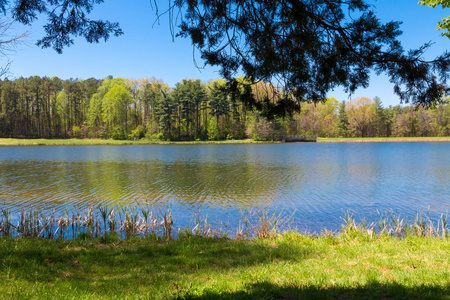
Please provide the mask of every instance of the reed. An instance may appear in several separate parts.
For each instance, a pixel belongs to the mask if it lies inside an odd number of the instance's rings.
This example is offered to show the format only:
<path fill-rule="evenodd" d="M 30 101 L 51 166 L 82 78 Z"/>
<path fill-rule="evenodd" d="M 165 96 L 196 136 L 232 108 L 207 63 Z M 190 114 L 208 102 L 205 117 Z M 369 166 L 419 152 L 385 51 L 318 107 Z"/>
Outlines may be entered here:
<path fill-rule="evenodd" d="M 139 210 L 135 208 L 125 208 L 121 211 L 102 206 L 96 209 L 92 206 L 87 209 L 57 216 L 55 210 L 47 214 L 35 209 L 23 209 L 16 215 L 12 214 L 10 209 L 0 209 L 0 236 L 8 236 L 20 238 L 32 237 L 54 239 L 81 239 L 102 237 L 105 239 L 112 234 L 120 238 L 143 237 L 155 236 L 165 240 L 170 240 L 174 238 L 174 222 L 171 209 L 163 210 L 159 209 L 156 213 L 148 207 Z M 371 236 L 376 235 L 388 235 L 403 238 L 409 235 L 420 237 L 434 237 L 444 239 L 449 237 L 448 214 L 442 214 L 439 219 L 433 221 L 428 214 L 418 213 L 412 221 L 391 212 L 379 214 L 379 220 L 368 225 L 365 220 L 357 221 L 352 212 L 344 212 L 342 232 L 334 232 L 325 231 L 325 235 L 344 233 L 349 234 L 357 232 L 362 232 Z M 238 224 L 235 236 L 236 239 L 263 238 L 272 238 L 278 235 L 285 229 L 289 229 L 292 222 L 294 213 L 290 215 L 283 211 L 278 213 L 264 210 L 246 212 Z M 221 227 L 217 228 L 213 227 L 207 217 L 198 213 L 194 214 L 194 224 L 193 228 L 178 229 L 178 235 L 190 235 L 208 237 L 223 237 L 228 236 L 228 232 Z"/>
<path fill-rule="evenodd" d="M 195 219 L 195 225 L 192 229 L 188 229 L 193 233 L 191 234 L 195 236 L 210 237 L 215 237 L 226 236 L 227 234 L 219 227 L 220 228 L 213 227 L 213 225 L 212 224 L 208 222 L 208 218 L 207 216 L 203 216 L 199 213 L 194 213 Z"/>
<path fill-rule="evenodd" d="M 253 235 L 259 238 L 269 238 L 273 237 L 277 235 L 281 232 L 281 229 L 288 229 L 290 226 L 291 221 L 292 223 L 295 210 L 291 215 L 287 215 L 285 211 L 281 210 L 280 212 L 274 211 L 270 213 L 266 210 L 258 210 L 253 213 L 250 213 L 250 219 L 247 221 L 253 233 Z"/>
<path fill-rule="evenodd" d="M 80 212 L 73 212 L 70 216 L 66 213 L 58 217 L 54 211 L 48 214 L 45 214 L 35 209 L 22 209 L 16 216 L 12 215 L 10 209 L 5 209 L 1 210 L 0 221 L 0 236 L 25 237 L 52 238 L 58 238 L 62 239 L 79 237 L 84 238 L 88 236 L 93 238 L 112 233 L 116 233 L 123 237 L 128 238 L 134 236 L 145 236 L 149 235 L 149 226 L 152 234 L 159 230 L 165 238 L 170 238 L 172 233 L 172 226 L 173 222 L 171 212 L 166 212 L 159 217 L 148 210 L 143 212 L 143 217 L 138 214 L 126 209 L 121 213 L 118 220 L 116 216 L 116 211 L 105 206 L 95 209 L 91 207 Z M 151 220 L 149 225 L 149 216 Z"/>
<path fill-rule="evenodd" d="M 447 238 L 450 232 L 447 222 L 448 218 L 448 214 L 443 214 L 435 221 L 431 220 L 429 212 L 425 217 L 422 212 L 417 213 L 414 219 L 403 218 L 399 215 L 391 211 L 384 213 L 379 213 L 379 221 L 367 225 L 364 220 L 357 222 L 351 211 L 346 211 L 343 218 L 344 224 L 341 232 L 348 233 L 359 231 L 365 232 L 372 236 L 373 234 L 396 236 L 394 237 L 402 238 L 408 236 L 426 237 Z"/>

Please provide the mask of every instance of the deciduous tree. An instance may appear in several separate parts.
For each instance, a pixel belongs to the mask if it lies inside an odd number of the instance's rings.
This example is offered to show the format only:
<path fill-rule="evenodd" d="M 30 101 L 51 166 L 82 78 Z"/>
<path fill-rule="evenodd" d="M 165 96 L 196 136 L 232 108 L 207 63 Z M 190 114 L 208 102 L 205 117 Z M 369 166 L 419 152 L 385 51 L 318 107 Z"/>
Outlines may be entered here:
<path fill-rule="evenodd" d="M 370 136 L 373 132 L 373 124 L 375 117 L 375 113 L 376 109 L 375 104 L 370 98 L 364 97 L 353 99 L 347 103 L 347 112 L 349 120 L 349 128 L 354 132 L 355 136 L 360 137 L 366 137 Z"/>
<path fill-rule="evenodd" d="M 177 0 L 166 2 L 169 6 L 161 11 L 168 11 L 170 16 L 179 8 L 183 17 L 180 24 L 171 24 L 172 28 L 176 25 L 180 25 L 179 35 L 189 37 L 207 64 L 220 67 L 222 76 L 230 80 L 241 70 L 253 81 L 279 82 L 284 88 L 284 98 L 267 106 L 260 106 L 254 97 L 249 97 L 246 102 L 260 109 L 267 109 L 267 116 L 282 115 L 298 110 L 302 101 L 323 101 L 328 92 L 341 85 L 349 92 L 368 85 L 370 72 L 386 73 L 394 85 L 394 90 L 402 101 L 428 105 L 436 102 L 447 89 L 446 83 L 450 64 L 450 54 L 446 53 L 430 61 L 425 61 L 422 55 L 431 44 L 406 52 L 397 38 L 401 35 L 400 22 L 381 23 L 373 6 L 367 0 L 259 0 L 255 1 L 239 0 Z M 12 3 L 10 10 L 14 20 L 30 25 L 41 13 L 47 16 L 48 22 L 44 27 L 46 34 L 37 44 L 43 47 L 52 47 L 60 53 L 64 47 L 72 44 L 75 36 L 82 36 L 89 42 L 96 42 L 123 34 L 118 23 L 101 20 L 92 20 L 88 17 L 96 4 L 101 4 L 103 0 L 19 0 Z M 435 3 L 446 6 L 449 1 L 423 0 L 425 4 Z M 0 0 L 0 11 L 6 12 L 8 0 Z M 238 87 L 231 83 L 229 88 Z"/>
<path fill-rule="evenodd" d="M 450 7 L 450 0 L 422 0 L 418 2 L 421 5 L 426 5 L 426 6 L 435 8 L 437 6 L 441 6 L 442 8 L 446 8 Z M 438 22 L 437 29 L 440 30 L 446 31 L 447 32 L 442 32 L 442 35 L 450 38 L 450 17 L 445 17 Z"/>

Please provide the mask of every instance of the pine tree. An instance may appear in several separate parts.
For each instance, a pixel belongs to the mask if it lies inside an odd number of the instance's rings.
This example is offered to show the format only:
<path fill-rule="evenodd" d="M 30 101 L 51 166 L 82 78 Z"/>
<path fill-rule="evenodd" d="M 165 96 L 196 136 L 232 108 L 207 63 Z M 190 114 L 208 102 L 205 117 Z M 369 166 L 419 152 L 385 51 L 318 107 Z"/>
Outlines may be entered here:
<path fill-rule="evenodd" d="M 220 136 L 220 132 L 217 120 L 216 118 L 211 118 L 208 125 L 208 139 L 211 140 L 215 140 L 219 139 Z"/>
<path fill-rule="evenodd" d="M 349 129 L 348 128 L 349 124 L 348 117 L 346 111 L 346 103 L 347 102 L 343 101 L 339 104 L 339 111 L 338 132 L 339 136 L 346 137 L 348 137 L 349 133 Z"/>

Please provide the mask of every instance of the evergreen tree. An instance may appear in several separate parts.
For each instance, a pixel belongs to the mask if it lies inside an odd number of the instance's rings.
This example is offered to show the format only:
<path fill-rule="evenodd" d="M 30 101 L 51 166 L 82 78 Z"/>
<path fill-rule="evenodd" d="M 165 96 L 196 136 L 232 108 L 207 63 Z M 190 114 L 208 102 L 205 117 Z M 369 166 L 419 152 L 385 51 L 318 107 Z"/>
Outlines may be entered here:
<path fill-rule="evenodd" d="M 348 116 L 346 110 L 346 103 L 347 102 L 343 101 L 339 104 L 338 123 L 338 135 L 342 137 L 348 137 L 349 133 L 349 125 Z"/>
<path fill-rule="evenodd" d="M 166 137 L 170 137 L 173 135 L 172 130 L 173 124 L 173 119 L 172 117 L 174 112 L 175 106 L 172 95 L 169 93 L 165 93 L 162 91 L 155 95 L 155 114 L 159 127 L 165 135 Z"/>
<path fill-rule="evenodd" d="M 181 116 L 180 116 L 183 121 L 185 128 L 185 133 L 188 138 L 196 138 L 200 133 L 200 109 L 201 105 L 206 99 L 207 94 L 205 85 L 201 81 L 197 79 L 198 80 L 184 80 L 180 83 L 178 83 L 173 93 L 176 102 L 180 103 Z"/>
<path fill-rule="evenodd" d="M 208 139 L 211 140 L 218 140 L 220 137 L 220 132 L 218 124 L 216 118 L 211 118 L 208 124 L 207 135 L 208 133 Z"/>
<path fill-rule="evenodd" d="M 375 136 L 382 137 L 387 137 L 386 120 L 385 109 L 384 109 L 381 101 L 379 97 L 375 97 L 374 100 L 376 112 L 375 110 L 376 117 L 375 115 L 375 128 L 376 132 L 374 134 Z"/>

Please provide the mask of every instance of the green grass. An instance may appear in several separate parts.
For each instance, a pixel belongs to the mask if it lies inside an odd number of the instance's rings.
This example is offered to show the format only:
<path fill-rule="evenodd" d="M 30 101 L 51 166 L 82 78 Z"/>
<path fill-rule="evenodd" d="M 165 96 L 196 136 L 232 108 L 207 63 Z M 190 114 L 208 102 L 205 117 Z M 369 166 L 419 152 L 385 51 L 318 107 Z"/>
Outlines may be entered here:
<path fill-rule="evenodd" d="M 126 140 L 98 139 L 27 139 L 5 138 L 0 138 L 0 146 L 18 146 L 55 145 L 111 145 L 150 144 L 238 144 L 259 143 L 263 143 L 249 139 L 241 140 L 206 141 L 168 141 L 148 140 L 144 139 L 136 141 Z"/>
<path fill-rule="evenodd" d="M 0 138 L 0 146 L 25 146 L 48 145 L 129 145 L 136 144 L 140 145 L 151 144 L 160 144 L 164 145 L 171 144 L 178 144 L 182 145 L 195 144 L 240 144 L 263 143 L 275 143 L 268 141 L 256 141 L 251 139 L 237 140 L 207 141 L 167 141 L 149 140 L 143 139 L 138 141 L 124 140 L 100 139 L 27 139 L 5 138 Z M 390 141 L 394 142 L 411 141 L 450 141 L 450 137 L 399 137 L 377 138 L 322 138 L 318 137 L 317 142 L 353 142 L 376 141 Z"/>
<path fill-rule="evenodd" d="M 0 299 L 44 299 L 57 297 L 63 299 L 124 298 L 164 299 L 381 299 L 450 299 L 450 239 L 409 236 L 401 239 L 386 235 L 371 235 L 360 230 L 351 230 L 334 236 L 330 235 L 313 236 L 290 232 L 265 239 L 238 240 L 234 239 L 200 237 L 189 234 L 182 235 L 176 240 L 164 241 L 157 237 L 121 239 L 111 236 L 102 240 L 65 240 L 0 238 Z"/>

